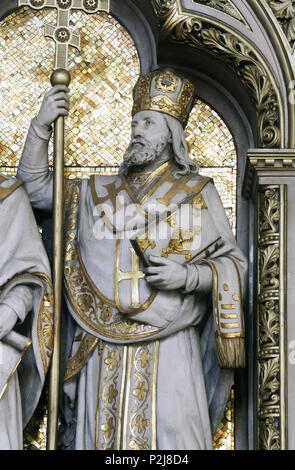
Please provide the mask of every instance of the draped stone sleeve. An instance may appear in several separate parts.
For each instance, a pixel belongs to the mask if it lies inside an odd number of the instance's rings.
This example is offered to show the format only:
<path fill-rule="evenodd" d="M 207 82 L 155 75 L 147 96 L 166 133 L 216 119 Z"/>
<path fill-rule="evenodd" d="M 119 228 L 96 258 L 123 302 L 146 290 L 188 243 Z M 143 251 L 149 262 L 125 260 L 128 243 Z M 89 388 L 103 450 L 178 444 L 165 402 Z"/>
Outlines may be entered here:
<path fill-rule="evenodd" d="M 244 324 L 243 300 L 246 284 L 248 264 L 245 257 L 237 245 L 231 229 L 219 196 L 213 184 L 211 183 L 205 188 L 203 196 L 209 209 L 214 207 L 214 220 L 218 230 L 222 237 L 223 242 L 220 248 L 207 259 L 199 259 L 196 264 L 199 270 L 199 276 L 202 277 L 202 268 L 211 269 L 213 281 L 212 286 L 212 306 L 216 324 L 216 350 L 220 368 L 230 368 L 245 367 Z M 196 289 L 200 289 L 199 285 Z"/>
<path fill-rule="evenodd" d="M 38 403 L 48 368 L 52 350 L 53 310 L 51 276 L 49 264 L 27 195 L 22 187 L 18 187 L 10 195 L 0 202 L 1 217 L 0 222 L 0 303 L 13 298 L 13 292 L 25 287 L 30 290 L 31 296 L 27 304 L 28 312 L 21 312 L 21 320 L 7 336 L 2 339 L 4 349 L 17 348 L 17 343 L 19 338 L 19 345 L 23 342 L 24 348 L 19 360 L 12 370 L 5 370 L 6 376 L 2 390 L 6 386 L 13 374 L 18 371 L 22 401 L 24 426 L 28 421 Z M 21 304 L 19 299 L 14 298 L 14 307 L 19 309 Z M 6 178 L 5 185 L 14 184 L 15 179 Z M 1 374 L 5 369 L 1 368 Z"/>
<path fill-rule="evenodd" d="M 53 183 L 52 176 L 49 171 L 48 158 L 48 146 L 51 135 L 51 128 L 47 128 L 41 127 L 38 123 L 37 118 L 34 118 L 31 123 L 27 136 L 18 169 L 17 176 L 23 182 L 31 203 L 34 208 L 44 210 L 52 210 L 53 188 Z"/>
<path fill-rule="evenodd" d="M 32 309 L 33 305 L 33 295 L 31 289 L 27 286 L 23 285 L 19 285 L 14 287 L 2 300 L 1 305 L 5 305 L 10 308 L 13 313 L 18 317 L 18 321 L 22 323 L 25 319 L 28 312 Z"/>

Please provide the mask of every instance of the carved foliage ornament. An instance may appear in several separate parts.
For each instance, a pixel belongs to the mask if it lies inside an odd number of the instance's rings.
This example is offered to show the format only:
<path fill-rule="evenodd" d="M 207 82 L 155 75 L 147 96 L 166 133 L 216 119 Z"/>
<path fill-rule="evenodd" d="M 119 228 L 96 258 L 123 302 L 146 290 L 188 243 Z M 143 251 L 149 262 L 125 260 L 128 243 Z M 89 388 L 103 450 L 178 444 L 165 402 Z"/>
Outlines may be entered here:
<path fill-rule="evenodd" d="M 241 80 L 248 90 L 256 107 L 259 127 L 260 146 L 270 148 L 280 147 L 280 118 L 278 98 L 273 85 L 264 66 L 253 48 L 240 37 L 225 31 L 220 27 L 213 26 L 207 21 L 194 16 L 188 16 L 179 13 L 177 0 L 153 0 L 158 17 L 162 40 L 165 41 L 186 44 L 199 49 L 204 50 L 227 64 Z"/>
<path fill-rule="evenodd" d="M 258 384 L 258 450 L 277 450 L 282 449 L 283 443 L 284 427 L 282 423 L 281 404 L 283 398 L 283 384 L 281 380 L 281 355 L 282 340 L 280 336 L 281 324 L 283 320 L 283 313 L 280 308 L 280 284 L 281 280 L 280 261 L 283 234 L 280 232 L 281 204 L 284 199 L 281 186 L 261 186 L 259 192 L 259 223 L 258 256 L 259 262 L 257 328 Z"/>
<path fill-rule="evenodd" d="M 221 11 L 226 14 L 245 24 L 246 24 L 245 20 L 244 19 L 238 10 L 233 4 L 231 1 L 227 0 L 193 0 L 194 3 L 198 3 L 202 5 L 210 7 L 218 10 Z"/>
<path fill-rule="evenodd" d="M 272 10 L 274 14 L 281 26 L 284 31 L 287 38 L 293 51 L 295 50 L 295 5 L 294 1 L 290 0 L 266 0 L 266 2 Z"/>

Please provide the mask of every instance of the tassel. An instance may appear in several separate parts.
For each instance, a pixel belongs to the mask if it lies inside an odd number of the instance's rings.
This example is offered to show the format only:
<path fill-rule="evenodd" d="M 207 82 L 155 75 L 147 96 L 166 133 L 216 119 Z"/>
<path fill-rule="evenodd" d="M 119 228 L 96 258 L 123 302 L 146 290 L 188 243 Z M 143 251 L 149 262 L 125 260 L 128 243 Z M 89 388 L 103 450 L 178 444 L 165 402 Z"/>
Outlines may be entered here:
<path fill-rule="evenodd" d="M 244 342 L 244 338 L 240 337 L 230 338 L 225 338 L 220 336 L 217 331 L 215 336 L 216 342 L 216 348 L 217 356 L 220 368 L 245 368 L 246 362 L 245 346 Z"/>

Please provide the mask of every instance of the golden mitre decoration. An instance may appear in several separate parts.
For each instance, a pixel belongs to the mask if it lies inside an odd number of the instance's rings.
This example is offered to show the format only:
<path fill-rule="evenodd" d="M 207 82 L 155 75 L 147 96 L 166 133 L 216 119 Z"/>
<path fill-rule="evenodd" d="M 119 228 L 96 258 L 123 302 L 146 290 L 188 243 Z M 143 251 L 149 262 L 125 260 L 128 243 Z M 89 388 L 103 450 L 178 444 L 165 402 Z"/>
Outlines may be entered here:
<path fill-rule="evenodd" d="M 141 111 L 148 110 L 152 110 L 167 114 L 177 119 L 185 127 L 191 110 L 194 104 L 195 92 L 195 87 L 188 79 L 169 69 L 163 69 L 151 72 L 140 77 L 135 86 L 133 92 L 134 103 L 132 111 L 132 116 Z"/>

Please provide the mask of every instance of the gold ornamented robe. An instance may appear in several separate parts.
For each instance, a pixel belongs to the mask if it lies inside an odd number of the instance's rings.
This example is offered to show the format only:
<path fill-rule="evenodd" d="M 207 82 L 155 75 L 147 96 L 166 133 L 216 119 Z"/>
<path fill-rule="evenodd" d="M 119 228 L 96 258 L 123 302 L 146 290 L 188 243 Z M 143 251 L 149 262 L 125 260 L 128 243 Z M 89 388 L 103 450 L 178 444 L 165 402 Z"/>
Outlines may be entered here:
<path fill-rule="evenodd" d="M 95 176 L 88 180 L 70 180 L 67 185 L 65 208 L 65 288 L 67 305 L 76 325 L 65 375 L 65 391 L 70 403 L 68 410 L 74 409 L 72 424 L 76 422 L 74 442 L 75 449 L 211 449 L 212 436 L 222 416 L 232 383 L 233 369 L 244 365 L 242 296 L 247 272 L 247 261 L 237 246 L 218 195 L 211 180 L 198 175 L 175 178 L 175 165 L 169 164 L 158 169 L 147 180 L 138 193 L 134 194 L 125 178 L 118 176 Z M 52 182 L 46 161 L 47 139 L 33 123 L 27 139 L 19 169 L 19 176 L 24 182 L 34 207 L 49 209 L 52 205 Z M 164 257 L 172 257 L 187 266 L 187 279 L 185 289 L 177 291 L 155 291 L 148 285 L 142 272 L 142 263 L 148 263 L 148 254 L 155 253 Z M 190 205 L 197 218 L 203 220 L 199 227 L 188 228 L 188 236 L 156 238 L 157 230 L 146 231 L 149 212 L 159 211 L 159 219 L 168 231 L 182 232 L 172 218 L 183 204 Z M 65 446 L 71 446 L 71 435 L 67 436 Z"/>

